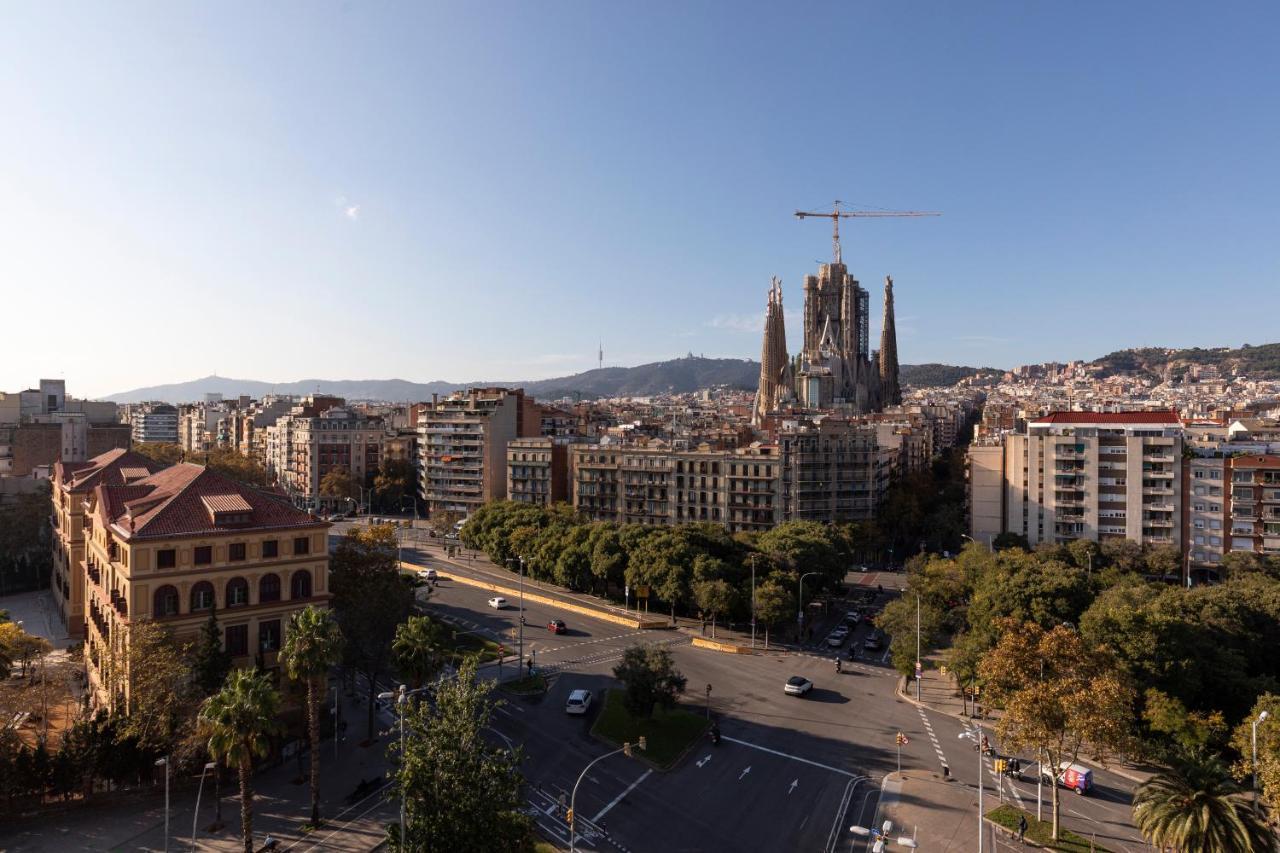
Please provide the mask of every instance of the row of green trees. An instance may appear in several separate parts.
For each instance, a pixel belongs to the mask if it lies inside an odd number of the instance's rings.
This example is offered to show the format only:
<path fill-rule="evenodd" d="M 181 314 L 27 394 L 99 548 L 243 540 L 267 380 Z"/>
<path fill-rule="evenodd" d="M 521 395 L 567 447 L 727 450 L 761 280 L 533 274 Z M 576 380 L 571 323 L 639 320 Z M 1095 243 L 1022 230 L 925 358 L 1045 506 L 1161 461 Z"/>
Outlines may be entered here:
<path fill-rule="evenodd" d="M 994 552 L 972 543 L 954 558 L 920 558 L 909 563 L 907 592 L 882 612 L 878 624 L 892 635 L 892 660 L 902 674 L 914 669 L 918 611 L 920 638 L 926 650 L 948 646 L 947 661 L 962 686 L 978 689 L 982 702 L 1004 709 L 1001 730 L 1010 746 L 1031 746 L 1047 759 L 1072 761 L 1082 749 L 1140 755 L 1173 765 L 1173 773 L 1206 773 L 1204 761 L 1232 767 L 1239 780 L 1248 774 L 1250 720 L 1280 711 L 1276 688 L 1280 669 L 1280 560 L 1236 553 L 1223 560 L 1224 583 L 1188 589 L 1154 579 L 1178 574 L 1179 553 L 1169 548 L 1141 548 L 1130 542 L 1076 542 L 1064 547 L 1044 546 L 1032 552 L 1016 546 Z M 1280 807 L 1280 736 L 1259 738 L 1263 795 L 1273 808 Z"/>
<path fill-rule="evenodd" d="M 48 484 L 41 484 L 35 492 L 19 495 L 10 503 L 0 503 L 0 595 L 16 592 L 48 587 L 52 565 L 51 532 L 49 523 L 50 505 L 50 492 Z"/>

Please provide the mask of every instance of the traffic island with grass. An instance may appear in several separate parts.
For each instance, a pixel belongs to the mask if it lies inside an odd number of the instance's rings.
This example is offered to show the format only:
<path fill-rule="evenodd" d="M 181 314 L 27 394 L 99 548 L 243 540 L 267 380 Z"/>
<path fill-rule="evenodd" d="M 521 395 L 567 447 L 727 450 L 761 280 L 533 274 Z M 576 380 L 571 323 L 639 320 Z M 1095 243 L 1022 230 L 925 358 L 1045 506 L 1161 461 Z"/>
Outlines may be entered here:
<path fill-rule="evenodd" d="M 498 657 L 499 643 L 486 639 L 472 632 L 462 631 L 451 625 L 446 624 L 447 639 L 445 645 L 446 652 L 449 657 L 449 662 L 455 666 L 459 666 L 465 656 L 476 656 L 481 664 L 496 660 Z"/>
<path fill-rule="evenodd" d="M 641 756 L 660 770 L 670 769 L 707 730 L 709 723 L 703 714 L 675 708 L 670 710 L 656 708 L 651 719 L 634 718 L 625 707 L 625 690 L 612 689 L 607 691 L 603 706 L 591 731 L 593 735 L 620 747 L 624 743 L 637 743 L 641 735 L 647 737 L 647 749 L 642 753 L 636 750 L 632 756 Z"/>
<path fill-rule="evenodd" d="M 1051 820 L 1038 820 L 1033 814 L 1008 805 L 1002 805 L 986 813 L 986 819 L 1007 830 L 1016 836 L 1020 817 L 1026 816 L 1028 826 L 1025 837 L 1027 842 L 1046 849 L 1068 853 L 1109 853 L 1108 849 L 1065 829 L 1060 826 L 1058 841 L 1051 841 L 1052 825 Z"/>
<path fill-rule="evenodd" d="M 499 688 L 504 691 L 519 696 L 529 696 L 542 694 L 547 691 L 548 683 L 544 675 L 538 674 L 500 683 Z"/>

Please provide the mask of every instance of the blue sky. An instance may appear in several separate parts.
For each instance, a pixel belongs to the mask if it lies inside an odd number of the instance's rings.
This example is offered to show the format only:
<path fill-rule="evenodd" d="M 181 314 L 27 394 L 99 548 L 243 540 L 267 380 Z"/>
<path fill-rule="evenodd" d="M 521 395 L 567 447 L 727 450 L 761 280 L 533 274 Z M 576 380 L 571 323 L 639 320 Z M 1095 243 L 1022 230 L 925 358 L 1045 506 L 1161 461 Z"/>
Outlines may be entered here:
<path fill-rule="evenodd" d="M 5 321 L 0 328 L 0 390 L 19 390 L 43 376 L 66 377 L 70 393 L 90 396 L 209 374 L 280 381 L 303 378 L 532 379 L 592 368 L 602 338 L 606 363 L 630 365 L 687 353 L 755 358 L 769 276 L 783 278 L 791 349 L 798 345 L 802 277 L 831 255 L 828 225 L 790 216 L 840 199 L 869 207 L 940 210 L 942 218 L 860 221 L 845 227 L 845 261 L 873 294 L 875 336 L 883 275 L 895 276 L 901 360 L 1000 365 L 1098 355 L 1128 345 L 1234 345 L 1279 339 L 1280 64 L 1276 4 L 1066 3 L 271 3 L 10 3 L 0 30 L 0 275 Z"/>

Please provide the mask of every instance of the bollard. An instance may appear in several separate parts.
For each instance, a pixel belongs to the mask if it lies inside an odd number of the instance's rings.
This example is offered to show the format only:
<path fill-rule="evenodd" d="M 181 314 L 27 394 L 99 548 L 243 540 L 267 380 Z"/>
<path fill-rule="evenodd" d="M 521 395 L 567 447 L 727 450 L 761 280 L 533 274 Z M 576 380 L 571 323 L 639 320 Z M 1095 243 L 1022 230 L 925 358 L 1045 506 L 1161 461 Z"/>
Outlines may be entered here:
<path fill-rule="evenodd" d="M 944 779 L 950 779 L 950 774 L 948 765 L 942 764 L 943 775 Z"/>

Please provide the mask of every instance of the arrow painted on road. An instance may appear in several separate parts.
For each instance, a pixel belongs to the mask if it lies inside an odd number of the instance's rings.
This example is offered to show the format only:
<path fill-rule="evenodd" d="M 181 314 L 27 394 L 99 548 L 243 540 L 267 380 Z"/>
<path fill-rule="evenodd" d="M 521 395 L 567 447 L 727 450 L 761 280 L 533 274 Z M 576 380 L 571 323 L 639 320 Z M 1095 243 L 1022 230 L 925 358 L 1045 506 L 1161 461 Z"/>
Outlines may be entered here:
<path fill-rule="evenodd" d="M 751 771 L 751 766 L 747 766 L 742 772 L 739 777 L 739 781 L 743 778 Z"/>
<path fill-rule="evenodd" d="M 790 785 L 788 792 L 788 796 L 789 795 L 794 792 L 795 789 L 798 785 L 798 779 L 795 779 Z"/>
<path fill-rule="evenodd" d="M 704 757 L 700 759 L 696 762 L 696 766 L 699 768 L 703 767 L 706 764 L 711 760 L 712 756 L 709 754 Z"/>

